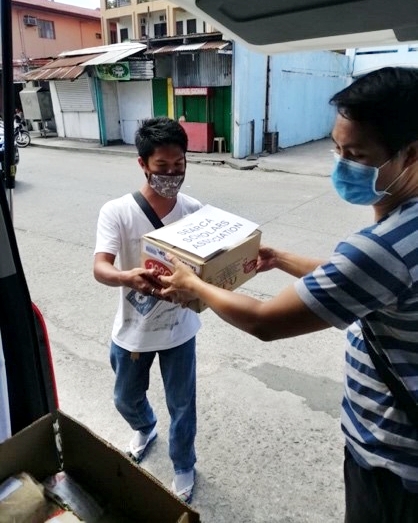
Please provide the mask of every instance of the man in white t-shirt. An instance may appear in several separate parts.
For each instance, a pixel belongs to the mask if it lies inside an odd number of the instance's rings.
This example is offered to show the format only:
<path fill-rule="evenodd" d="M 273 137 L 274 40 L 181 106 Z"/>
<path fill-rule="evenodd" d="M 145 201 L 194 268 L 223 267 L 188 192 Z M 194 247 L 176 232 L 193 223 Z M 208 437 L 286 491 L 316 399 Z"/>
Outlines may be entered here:
<path fill-rule="evenodd" d="M 97 281 L 106 285 L 119 288 L 119 304 L 113 326 L 110 359 L 116 378 L 114 393 L 115 406 L 134 431 L 128 451 L 134 461 L 140 462 L 157 435 L 156 426 L 157 419 L 147 397 L 150 369 L 156 355 L 158 355 L 168 408 L 171 420 L 169 434 L 169 452 L 175 471 L 172 489 L 183 501 L 190 502 L 193 494 L 196 457 L 194 443 L 196 432 L 196 373 L 195 336 L 200 326 L 200 320 L 195 312 L 161 298 L 159 281 L 153 269 L 140 268 L 140 238 L 155 229 L 132 193 L 104 204 L 98 220 L 94 265 L 94 275 Z M 135 136 L 139 156 L 138 161 L 145 175 L 146 182 L 139 191 L 165 226 L 201 208 L 200 202 L 179 192 L 185 176 L 186 165 L 187 135 L 179 123 L 168 118 L 154 118 L 143 121 Z"/>

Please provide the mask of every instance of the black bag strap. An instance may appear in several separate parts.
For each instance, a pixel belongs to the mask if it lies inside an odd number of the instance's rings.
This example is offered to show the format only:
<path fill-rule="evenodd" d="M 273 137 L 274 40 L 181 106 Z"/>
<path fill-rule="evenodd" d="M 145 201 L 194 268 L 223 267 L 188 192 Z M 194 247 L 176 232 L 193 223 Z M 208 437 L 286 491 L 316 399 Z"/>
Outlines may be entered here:
<path fill-rule="evenodd" d="M 143 211 L 155 229 L 159 228 L 164 227 L 164 225 L 154 210 L 146 199 L 140 191 L 131 194 L 137 203 Z"/>
<path fill-rule="evenodd" d="M 381 344 L 371 330 L 367 323 L 363 318 L 362 323 L 362 328 L 363 338 L 369 355 L 379 375 L 388 387 L 399 406 L 407 415 L 409 419 L 414 425 L 418 426 L 418 405 L 416 400 L 407 388 L 404 383 L 383 351 Z"/>

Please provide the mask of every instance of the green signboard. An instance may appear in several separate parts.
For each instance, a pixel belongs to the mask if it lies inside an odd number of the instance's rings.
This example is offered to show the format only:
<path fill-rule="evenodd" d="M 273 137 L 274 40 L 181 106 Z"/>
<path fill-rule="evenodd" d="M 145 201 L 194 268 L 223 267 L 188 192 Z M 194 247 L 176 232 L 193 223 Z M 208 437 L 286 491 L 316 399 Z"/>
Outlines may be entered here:
<path fill-rule="evenodd" d="M 130 80 L 130 71 L 129 62 L 119 62 L 111 64 L 101 64 L 96 66 L 96 72 L 98 77 L 102 80 L 118 80 L 116 81 L 125 80 L 125 81 Z"/>

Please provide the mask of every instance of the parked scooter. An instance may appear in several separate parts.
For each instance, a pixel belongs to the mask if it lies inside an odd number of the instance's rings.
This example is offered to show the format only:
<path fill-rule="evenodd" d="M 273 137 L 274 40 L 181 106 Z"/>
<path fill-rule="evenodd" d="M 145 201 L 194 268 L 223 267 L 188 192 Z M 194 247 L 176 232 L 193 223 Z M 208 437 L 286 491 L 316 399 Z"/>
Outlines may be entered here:
<path fill-rule="evenodd" d="M 31 137 L 29 131 L 25 130 L 21 122 L 16 122 L 15 120 L 14 129 L 14 135 L 15 141 L 18 147 L 23 148 L 27 147 L 31 142 Z"/>

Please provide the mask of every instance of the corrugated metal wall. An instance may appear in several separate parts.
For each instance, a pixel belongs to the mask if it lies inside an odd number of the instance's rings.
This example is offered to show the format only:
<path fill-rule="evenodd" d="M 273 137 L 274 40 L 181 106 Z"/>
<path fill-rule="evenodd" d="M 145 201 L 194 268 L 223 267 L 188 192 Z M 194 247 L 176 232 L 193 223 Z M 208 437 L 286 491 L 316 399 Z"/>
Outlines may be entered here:
<path fill-rule="evenodd" d="M 211 51 L 205 51 L 201 52 L 193 52 L 189 54 L 183 53 L 177 55 L 176 60 L 173 60 L 173 83 L 174 87 L 219 87 L 230 86 L 232 82 L 232 56 Z"/>
<path fill-rule="evenodd" d="M 335 109 L 328 104 L 331 96 L 348 85 L 351 80 L 349 69 L 350 62 L 348 57 L 342 54 L 328 51 L 318 51 L 314 52 L 288 53 L 271 57 L 269 129 L 270 132 L 279 131 L 279 147 L 285 148 L 330 136 L 335 117 Z"/>
<path fill-rule="evenodd" d="M 325 137 L 331 133 L 335 111 L 328 103 L 329 98 L 335 93 L 346 86 L 351 80 L 349 58 L 343 54 L 327 51 L 290 53 L 273 55 L 270 60 L 268 121 L 267 132 L 279 132 L 279 147 L 289 147 Z M 267 56 L 252 52 L 235 42 L 234 58 L 234 80 L 233 84 L 234 130 L 233 151 L 234 157 L 243 158 L 252 153 L 260 153 L 263 149 L 264 124 L 266 113 Z M 250 135 L 254 129 L 254 136 Z M 250 145 L 254 145 L 253 152 Z"/>
<path fill-rule="evenodd" d="M 258 153 L 262 151 L 263 141 L 263 132 L 266 90 L 266 72 L 267 56 L 250 51 L 241 45 L 234 43 L 234 59 L 233 106 L 233 156 L 237 158 L 244 158 L 252 152 Z M 254 151 L 250 151 L 252 143 L 254 144 Z M 252 129 L 254 129 L 254 136 L 252 137 Z M 254 128 L 250 123 L 254 121 Z"/>

